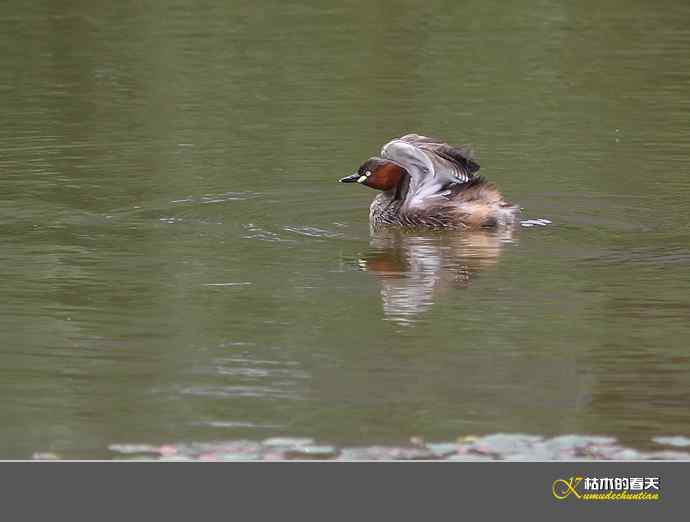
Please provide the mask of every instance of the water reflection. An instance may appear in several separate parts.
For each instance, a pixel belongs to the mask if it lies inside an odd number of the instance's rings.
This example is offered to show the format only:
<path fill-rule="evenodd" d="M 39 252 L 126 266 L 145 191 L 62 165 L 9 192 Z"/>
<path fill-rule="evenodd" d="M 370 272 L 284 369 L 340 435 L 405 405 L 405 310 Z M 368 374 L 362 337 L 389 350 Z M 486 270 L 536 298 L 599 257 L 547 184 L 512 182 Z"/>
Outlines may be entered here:
<path fill-rule="evenodd" d="M 410 322 L 430 308 L 440 294 L 453 289 L 460 289 L 468 286 L 477 273 L 496 264 L 505 243 L 512 242 L 515 231 L 509 229 L 501 231 L 469 231 L 462 233 L 414 232 L 392 229 L 374 231 L 370 242 L 371 250 L 358 261 L 363 270 L 373 273 L 380 281 L 384 314 L 387 318 L 401 322 Z"/>

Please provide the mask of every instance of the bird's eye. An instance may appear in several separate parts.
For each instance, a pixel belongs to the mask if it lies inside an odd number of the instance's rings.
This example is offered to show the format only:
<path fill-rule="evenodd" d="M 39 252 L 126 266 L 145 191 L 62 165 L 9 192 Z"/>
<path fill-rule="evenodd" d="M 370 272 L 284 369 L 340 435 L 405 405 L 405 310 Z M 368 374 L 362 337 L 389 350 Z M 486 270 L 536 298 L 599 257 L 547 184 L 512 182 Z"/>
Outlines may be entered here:
<path fill-rule="evenodd" d="M 371 175 L 371 171 L 366 171 L 365 174 L 365 176 L 369 177 Z"/>

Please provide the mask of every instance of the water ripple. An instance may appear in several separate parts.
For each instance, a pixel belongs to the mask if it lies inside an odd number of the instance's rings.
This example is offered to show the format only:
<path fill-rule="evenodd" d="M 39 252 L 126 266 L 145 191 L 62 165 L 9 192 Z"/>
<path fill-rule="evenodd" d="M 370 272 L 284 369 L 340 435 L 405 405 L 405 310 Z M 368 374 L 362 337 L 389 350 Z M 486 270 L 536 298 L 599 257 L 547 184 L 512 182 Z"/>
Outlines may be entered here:
<path fill-rule="evenodd" d="M 283 238 L 274 232 L 266 230 L 249 222 L 248 224 L 241 225 L 251 234 L 241 236 L 245 239 L 255 239 L 263 241 L 280 242 L 292 242 L 295 240 L 287 239 Z"/>
<path fill-rule="evenodd" d="M 341 233 L 326 230 L 315 227 L 307 226 L 297 227 L 299 226 L 284 226 L 283 230 L 305 236 L 309 237 L 324 238 L 333 238 L 342 237 Z"/>
<path fill-rule="evenodd" d="M 204 386 L 183 388 L 180 392 L 184 395 L 222 397 L 233 397 L 238 398 L 242 397 L 303 400 L 305 399 L 294 392 L 274 386 L 253 386 L 232 385 L 228 386 Z"/>
<path fill-rule="evenodd" d="M 262 194 L 253 192 L 225 192 L 227 193 L 215 194 L 205 194 L 199 197 L 191 196 L 170 201 L 174 204 L 194 203 L 203 204 L 224 203 L 230 201 L 244 201 L 258 197 Z"/>
<path fill-rule="evenodd" d="M 213 287 L 234 287 L 249 286 L 253 284 L 252 282 L 227 282 L 223 283 L 207 283 L 202 286 Z"/>

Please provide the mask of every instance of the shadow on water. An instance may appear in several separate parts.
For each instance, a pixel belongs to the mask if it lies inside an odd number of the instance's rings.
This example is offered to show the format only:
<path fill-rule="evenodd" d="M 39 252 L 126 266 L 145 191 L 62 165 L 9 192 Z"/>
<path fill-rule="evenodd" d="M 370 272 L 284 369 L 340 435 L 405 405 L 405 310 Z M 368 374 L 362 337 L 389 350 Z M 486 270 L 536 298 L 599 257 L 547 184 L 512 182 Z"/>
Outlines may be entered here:
<path fill-rule="evenodd" d="M 481 271 L 489 269 L 497 264 L 505 244 L 513 242 L 516 231 L 509 229 L 498 231 L 468 231 L 462 234 L 437 232 L 410 232 L 394 229 L 386 229 L 373 232 L 369 252 L 359 259 L 361 269 L 371 273 L 378 279 L 381 286 L 381 297 L 385 318 L 402 323 L 409 323 L 431 308 L 438 297 L 448 291 L 465 289 Z"/>

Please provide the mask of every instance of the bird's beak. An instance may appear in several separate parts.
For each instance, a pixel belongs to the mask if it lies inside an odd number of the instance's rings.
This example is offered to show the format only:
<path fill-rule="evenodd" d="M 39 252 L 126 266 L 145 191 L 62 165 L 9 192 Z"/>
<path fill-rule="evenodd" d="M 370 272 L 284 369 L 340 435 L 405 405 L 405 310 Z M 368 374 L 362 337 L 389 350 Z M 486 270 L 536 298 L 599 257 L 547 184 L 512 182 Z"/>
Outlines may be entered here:
<path fill-rule="evenodd" d="M 355 172 L 354 174 L 344 177 L 339 180 L 339 182 L 344 183 L 352 183 L 357 182 L 360 177 L 359 173 Z"/>

